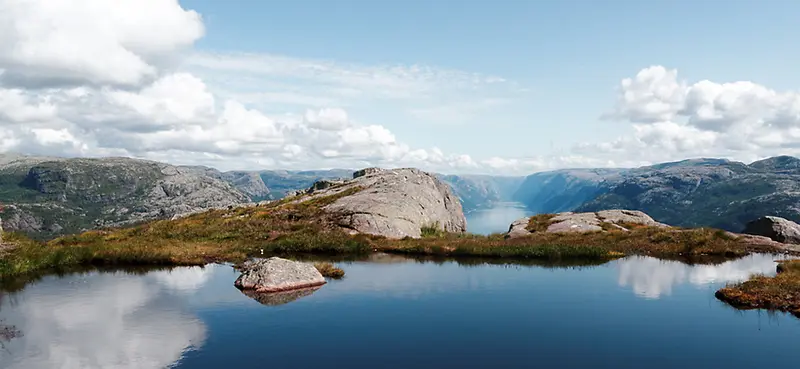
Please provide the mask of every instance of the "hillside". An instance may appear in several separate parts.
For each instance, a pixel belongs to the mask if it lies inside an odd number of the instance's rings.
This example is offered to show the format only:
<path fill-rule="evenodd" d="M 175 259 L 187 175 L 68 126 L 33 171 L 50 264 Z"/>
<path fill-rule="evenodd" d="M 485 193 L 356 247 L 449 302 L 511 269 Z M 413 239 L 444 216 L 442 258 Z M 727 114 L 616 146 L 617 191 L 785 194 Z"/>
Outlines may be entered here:
<path fill-rule="evenodd" d="M 4 155 L 0 161 L 0 201 L 3 205 L 3 225 L 6 230 L 23 232 L 35 238 L 44 239 L 62 234 L 79 232 L 85 229 L 129 223 L 158 218 L 170 217 L 176 214 L 246 202 L 248 198 L 226 182 L 197 171 L 156 162 L 126 158 L 74 159 Z"/>
<path fill-rule="evenodd" d="M 796 221 L 800 220 L 800 159 L 784 156 L 759 161 L 748 165 L 738 162 L 716 159 L 696 159 L 639 168 L 624 172 L 622 180 L 610 186 L 595 198 L 573 209 L 577 211 L 593 211 L 616 208 L 624 208 L 644 211 L 659 221 L 685 227 L 710 226 L 731 231 L 741 231 L 747 221 L 766 215 L 775 215 Z"/>
<path fill-rule="evenodd" d="M 513 201 L 512 196 L 525 178 L 523 177 L 514 177 L 479 175 L 440 175 L 436 176 L 446 183 L 451 186 L 455 194 L 459 197 L 465 212 L 470 212 L 478 209 L 489 208 L 498 203 L 498 202 Z"/>

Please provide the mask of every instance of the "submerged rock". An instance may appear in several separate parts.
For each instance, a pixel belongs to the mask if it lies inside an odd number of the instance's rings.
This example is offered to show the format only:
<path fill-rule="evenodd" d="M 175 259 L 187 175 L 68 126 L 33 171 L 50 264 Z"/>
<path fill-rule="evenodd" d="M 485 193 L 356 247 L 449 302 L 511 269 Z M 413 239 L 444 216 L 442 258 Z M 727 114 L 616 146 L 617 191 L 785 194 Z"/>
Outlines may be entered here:
<path fill-rule="evenodd" d="M 237 288 L 262 293 L 288 291 L 320 286 L 326 283 L 325 279 L 317 269 L 312 264 L 294 261 L 277 257 L 272 257 L 268 259 L 247 262 L 242 267 L 242 273 L 234 283 Z"/>
<path fill-rule="evenodd" d="M 596 212 L 575 213 L 567 212 L 556 214 L 550 219 L 546 229 L 546 233 L 580 233 L 604 231 L 604 224 L 622 231 L 630 231 L 626 226 L 631 224 L 655 227 L 670 227 L 667 225 L 656 221 L 646 214 L 640 211 L 615 209 Z M 522 237 L 532 234 L 527 228 L 530 218 L 522 218 L 515 221 L 510 225 L 507 237 L 511 238 Z"/>
<path fill-rule="evenodd" d="M 800 225 L 794 222 L 780 217 L 772 216 L 765 216 L 747 223 L 743 233 L 753 235 L 767 237 L 777 242 L 792 244 L 800 244 Z"/>

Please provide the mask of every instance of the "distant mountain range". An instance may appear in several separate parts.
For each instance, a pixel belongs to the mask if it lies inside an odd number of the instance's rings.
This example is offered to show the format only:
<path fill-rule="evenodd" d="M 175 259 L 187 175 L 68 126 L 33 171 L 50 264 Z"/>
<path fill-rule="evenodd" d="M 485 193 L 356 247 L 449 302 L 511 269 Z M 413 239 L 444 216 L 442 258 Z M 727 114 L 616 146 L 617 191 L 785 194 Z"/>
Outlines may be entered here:
<path fill-rule="evenodd" d="M 236 171 L 222 172 L 212 168 L 197 166 L 180 166 L 127 158 L 71 159 L 0 154 L 0 202 L 5 205 L 2 215 L 4 229 L 23 231 L 37 238 L 47 238 L 97 227 L 121 225 L 232 204 L 283 198 L 288 192 L 309 187 L 319 179 L 351 178 L 353 169 L 298 171 Z M 439 178 L 451 186 L 467 212 L 493 207 L 500 202 L 520 202 L 536 214 L 569 211 L 594 211 L 613 208 L 642 210 L 661 222 L 679 226 L 710 226 L 740 232 L 746 222 L 764 215 L 776 215 L 800 222 L 800 158 L 779 156 L 747 164 L 720 159 L 695 159 L 630 169 L 568 169 L 537 173 L 524 177 L 437 174 Z"/>

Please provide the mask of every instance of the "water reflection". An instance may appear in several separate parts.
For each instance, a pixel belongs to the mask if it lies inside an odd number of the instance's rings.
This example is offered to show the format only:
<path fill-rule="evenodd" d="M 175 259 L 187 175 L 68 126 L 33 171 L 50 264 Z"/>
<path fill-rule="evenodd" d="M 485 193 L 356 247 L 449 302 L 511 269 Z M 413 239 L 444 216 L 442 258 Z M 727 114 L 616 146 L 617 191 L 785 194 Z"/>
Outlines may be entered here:
<path fill-rule="evenodd" d="M 644 256 L 634 256 L 619 260 L 617 266 L 619 271 L 618 278 L 619 285 L 624 287 L 630 286 L 637 295 L 647 298 L 656 299 L 663 295 L 670 295 L 674 286 L 686 283 L 698 286 L 714 283 L 721 283 L 736 282 L 745 280 L 753 274 L 775 275 L 777 260 L 785 257 L 781 255 L 754 254 L 743 258 L 714 265 L 690 265 L 676 261 L 663 260 Z"/>
<path fill-rule="evenodd" d="M 207 333 L 204 323 L 185 310 L 177 293 L 183 295 L 189 294 L 203 286 L 216 267 L 182 268 L 171 271 L 159 271 L 144 275 L 133 275 L 122 272 L 91 272 L 78 276 L 68 276 L 69 284 L 56 277 L 46 277 L 14 296 L 15 304 L 5 303 L 1 307 L 3 317 L 22 331 L 24 335 L 6 344 L 8 352 L 0 353 L 0 357 L 13 354 L 10 358 L 0 359 L 0 368 L 150 368 L 165 367 L 180 359 L 184 351 L 202 345 Z"/>
<path fill-rule="evenodd" d="M 242 293 L 264 305 L 273 306 L 283 305 L 294 301 L 312 294 L 320 288 L 319 285 L 318 287 L 306 288 L 280 292 L 268 293 L 261 293 L 250 290 L 243 290 Z"/>

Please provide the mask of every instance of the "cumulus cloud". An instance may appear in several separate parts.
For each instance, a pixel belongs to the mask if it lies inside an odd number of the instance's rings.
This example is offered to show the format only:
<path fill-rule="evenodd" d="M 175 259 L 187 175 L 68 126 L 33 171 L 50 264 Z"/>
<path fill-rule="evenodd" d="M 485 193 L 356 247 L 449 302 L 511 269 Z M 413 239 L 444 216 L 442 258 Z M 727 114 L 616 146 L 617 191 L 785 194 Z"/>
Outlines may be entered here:
<path fill-rule="evenodd" d="M 177 0 L 41 0 L 29 1 L 1 0 L 0 7 L 0 67 L 4 72 L 0 77 L 4 83 L 29 87 L 34 86 L 101 84 L 137 85 L 158 75 L 160 68 L 170 61 L 175 52 L 190 45 L 204 34 L 204 29 L 200 15 L 196 12 L 182 9 Z"/>
<path fill-rule="evenodd" d="M 412 147 L 383 124 L 353 113 L 366 105 L 382 110 L 382 102 L 391 101 L 401 110 L 381 113 L 427 123 L 462 122 L 514 102 L 525 89 L 502 77 L 416 65 L 364 65 L 262 54 L 226 53 L 192 50 L 192 44 L 204 35 L 202 16 L 172 0 L 36 0 L 24 1 L 0 0 L 0 150 L 33 154 L 69 156 L 130 156 L 183 164 L 211 165 L 223 169 L 309 168 L 381 166 L 388 167 L 411 166 L 442 172 L 473 172 L 519 174 L 565 167 L 624 167 L 695 156 L 724 156 L 747 161 L 775 153 L 800 153 L 800 93 L 775 91 L 751 82 L 681 81 L 676 70 L 653 65 L 620 82 L 617 106 L 604 117 L 630 122 L 630 133 L 613 141 L 582 143 L 565 152 L 523 158 L 476 158 L 464 153 L 446 153 L 436 147 Z"/>
<path fill-rule="evenodd" d="M 576 146 L 573 151 L 582 155 L 593 155 L 601 157 L 638 157 L 650 162 L 654 162 L 702 156 L 719 156 L 746 161 L 773 155 L 800 153 L 800 93 L 793 91 L 779 92 L 749 81 L 740 81 L 720 83 L 706 80 L 691 83 L 678 79 L 678 71 L 661 66 L 651 66 L 640 71 L 634 77 L 622 79 L 616 109 L 604 117 L 632 122 L 632 134 L 620 138 L 612 142 L 586 143 Z"/>

